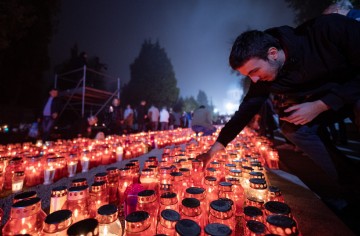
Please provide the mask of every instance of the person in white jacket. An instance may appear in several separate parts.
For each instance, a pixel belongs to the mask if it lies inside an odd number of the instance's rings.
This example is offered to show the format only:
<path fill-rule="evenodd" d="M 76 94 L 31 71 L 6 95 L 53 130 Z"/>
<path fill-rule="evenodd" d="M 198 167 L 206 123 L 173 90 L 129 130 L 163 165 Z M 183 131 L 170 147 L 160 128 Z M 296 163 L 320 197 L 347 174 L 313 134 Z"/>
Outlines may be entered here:
<path fill-rule="evenodd" d="M 169 113 L 166 108 L 167 107 L 163 107 L 161 111 L 160 112 L 160 130 L 168 130 L 169 126 L 168 127 L 169 123 Z"/>

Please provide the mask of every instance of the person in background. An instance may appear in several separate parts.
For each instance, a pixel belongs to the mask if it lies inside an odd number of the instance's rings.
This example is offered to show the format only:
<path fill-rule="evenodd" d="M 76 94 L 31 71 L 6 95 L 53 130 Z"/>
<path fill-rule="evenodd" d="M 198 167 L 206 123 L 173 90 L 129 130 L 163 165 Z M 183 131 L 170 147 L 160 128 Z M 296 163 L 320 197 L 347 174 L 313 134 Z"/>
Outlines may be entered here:
<path fill-rule="evenodd" d="M 122 134 L 122 128 L 124 121 L 123 110 L 120 105 L 120 99 L 116 97 L 112 99 L 112 103 L 111 107 L 110 105 L 106 114 L 107 116 L 107 120 L 110 134 L 114 134 L 118 135 Z"/>
<path fill-rule="evenodd" d="M 172 110 L 171 113 L 173 117 L 174 121 L 173 126 L 174 129 L 176 129 L 180 127 L 181 127 L 181 117 L 180 113 L 175 110 Z"/>
<path fill-rule="evenodd" d="M 59 113 L 61 110 L 61 102 L 58 96 L 58 91 L 56 88 L 52 88 L 49 92 L 49 96 L 45 104 L 43 109 L 42 124 L 42 141 L 46 141 L 50 140 L 51 133 L 55 124 L 55 123 L 58 118 Z"/>
<path fill-rule="evenodd" d="M 161 109 L 160 114 L 160 130 L 168 130 L 169 128 L 169 119 L 170 115 L 165 106 Z"/>
<path fill-rule="evenodd" d="M 356 9 L 353 8 L 353 6 L 349 0 L 340 0 L 328 6 L 323 12 L 323 14 L 340 14 L 356 20 L 360 22 L 360 10 Z M 336 123 L 338 124 L 338 129 L 336 129 L 336 127 L 334 123 L 329 125 L 329 129 L 331 136 L 332 141 L 336 144 L 340 144 L 345 145 L 348 143 L 346 128 L 345 120 L 340 120 Z"/>
<path fill-rule="evenodd" d="M 97 132 L 95 128 L 98 121 L 98 117 L 92 115 L 87 117 L 78 120 L 78 121 L 74 123 L 72 128 L 71 130 L 73 133 L 73 138 L 81 138 L 79 137 L 88 138 L 95 138 L 97 134 Z"/>
<path fill-rule="evenodd" d="M 124 132 L 128 134 L 131 133 L 132 129 L 134 116 L 134 112 L 129 103 L 127 106 L 127 107 L 124 112 Z"/>
<path fill-rule="evenodd" d="M 137 118 L 138 128 L 138 132 L 142 132 L 146 131 L 146 124 L 147 116 L 146 101 L 144 100 L 142 100 L 136 110 L 137 110 Z"/>
<path fill-rule="evenodd" d="M 323 12 L 323 14 L 330 14 L 335 13 L 343 15 L 356 20 L 359 21 L 360 21 L 360 10 L 358 9 L 354 9 L 352 3 L 348 0 L 340 0 L 328 6 Z"/>
<path fill-rule="evenodd" d="M 160 114 L 158 108 L 153 105 L 152 104 L 148 111 L 148 115 L 150 122 L 151 126 L 151 130 L 154 131 L 156 131 L 158 129 L 159 117 Z"/>
<path fill-rule="evenodd" d="M 199 108 L 194 111 L 192 119 L 192 125 L 191 127 L 194 132 L 198 135 L 201 133 L 204 136 L 212 135 L 216 130 L 216 129 L 212 124 L 212 120 L 211 113 L 206 109 L 204 105 L 200 105 Z"/>

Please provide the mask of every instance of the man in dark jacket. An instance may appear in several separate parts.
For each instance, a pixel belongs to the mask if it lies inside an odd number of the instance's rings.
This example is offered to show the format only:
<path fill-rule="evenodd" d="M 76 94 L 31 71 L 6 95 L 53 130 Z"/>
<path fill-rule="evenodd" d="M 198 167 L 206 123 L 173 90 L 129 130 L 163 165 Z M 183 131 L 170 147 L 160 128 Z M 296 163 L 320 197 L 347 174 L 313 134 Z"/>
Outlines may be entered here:
<path fill-rule="evenodd" d="M 252 80 L 249 91 L 235 114 L 222 130 L 216 142 L 206 154 L 200 155 L 198 159 L 203 160 L 206 165 L 211 159 L 214 153 L 224 148 L 246 125 L 259 110 L 271 93 L 278 95 L 282 98 L 282 107 L 283 113 L 281 118 L 284 122 L 281 128 L 286 137 L 306 153 L 331 177 L 335 180 L 339 177 L 331 158 L 332 154 L 323 140 L 318 134 L 319 128 L 344 117 L 355 117 L 359 121 L 360 77 L 360 23 L 341 15 L 331 14 L 318 17 L 296 28 L 285 26 L 269 29 L 263 32 L 254 30 L 242 33 L 235 41 L 229 58 L 231 67 Z"/>
<path fill-rule="evenodd" d="M 52 88 L 49 92 L 49 96 L 45 104 L 43 109 L 42 128 L 42 137 L 43 141 L 47 141 L 50 139 L 50 135 L 53 128 L 56 120 L 57 120 L 59 113 L 61 109 L 61 102 L 59 98 L 58 97 L 58 90 L 54 88 Z"/>

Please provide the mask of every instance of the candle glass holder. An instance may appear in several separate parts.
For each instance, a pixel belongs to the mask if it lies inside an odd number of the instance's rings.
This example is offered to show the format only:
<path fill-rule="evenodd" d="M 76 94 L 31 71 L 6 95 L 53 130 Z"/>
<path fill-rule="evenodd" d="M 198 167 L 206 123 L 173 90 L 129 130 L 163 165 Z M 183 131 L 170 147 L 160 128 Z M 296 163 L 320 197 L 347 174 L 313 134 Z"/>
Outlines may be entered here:
<path fill-rule="evenodd" d="M 158 234 L 171 235 L 175 235 L 175 227 L 176 223 L 180 220 L 180 214 L 176 211 L 169 209 L 165 209 L 167 210 L 163 210 L 160 214 L 160 219 L 158 225 L 157 223 L 157 228 L 156 233 Z"/>
<path fill-rule="evenodd" d="M 24 183 L 25 177 L 24 171 L 16 171 L 13 173 L 12 182 L 12 192 L 15 193 L 22 191 Z"/>
<path fill-rule="evenodd" d="M 175 226 L 176 236 L 196 236 L 200 235 L 201 231 L 201 228 L 198 223 L 192 220 L 188 219 L 182 219 L 178 221 Z"/>
<path fill-rule="evenodd" d="M 118 218 L 118 210 L 116 206 L 111 204 L 107 204 L 102 206 L 98 209 L 96 219 L 98 220 L 99 224 L 99 236 L 116 235 L 122 235 L 123 231 L 121 223 L 119 219 Z"/>
<path fill-rule="evenodd" d="M 67 231 L 70 226 L 72 223 L 72 212 L 69 210 L 58 210 L 47 215 L 44 221 L 44 226 L 41 235 L 46 236 L 65 236 L 67 235 Z"/>
<path fill-rule="evenodd" d="M 149 235 L 154 235 L 156 230 L 155 226 L 151 226 L 150 216 L 148 212 L 142 211 L 134 211 L 126 216 L 125 221 L 125 231 L 124 236 L 128 236 Z"/>
<path fill-rule="evenodd" d="M 42 211 L 41 206 L 41 199 L 37 197 L 36 198 L 32 198 L 24 200 L 19 201 L 13 204 L 11 208 L 10 218 L 4 226 L 2 230 L 2 235 L 15 235 L 20 234 L 25 235 L 23 234 L 34 235 L 40 235 L 43 227 L 43 223 L 46 216 L 45 212 Z"/>

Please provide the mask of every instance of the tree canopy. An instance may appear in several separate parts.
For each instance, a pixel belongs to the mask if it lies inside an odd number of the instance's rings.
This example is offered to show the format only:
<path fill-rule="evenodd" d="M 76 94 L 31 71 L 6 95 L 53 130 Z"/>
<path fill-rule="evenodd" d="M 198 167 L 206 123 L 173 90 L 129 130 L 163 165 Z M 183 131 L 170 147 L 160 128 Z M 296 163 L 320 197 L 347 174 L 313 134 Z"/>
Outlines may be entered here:
<path fill-rule="evenodd" d="M 130 66 L 130 80 L 127 84 L 123 86 L 121 96 L 122 104 L 138 104 L 142 100 L 146 100 L 148 104 L 153 104 L 159 107 L 164 106 L 171 107 L 178 100 L 179 92 L 179 88 L 177 88 L 177 82 L 171 62 L 166 53 L 165 49 L 160 47 L 159 42 L 153 43 L 149 40 L 145 40 L 138 56 Z"/>
<path fill-rule="evenodd" d="M 59 8 L 59 0 L 50 1 L 46 0 L 30 0 L 26 1 L 20 0 L 3 0 L 0 4 L 0 83 L 1 96 L 0 103 L 12 106 L 33 108 L 37 106 L 41 103 L 42 82 L 43 72 L 49 68 L 50 62 L 48 51 L 48 45 L 51 39 L 54 29 L 54 17 L 57 13 Z"/>
<path fill-rule="evenodd" d="M 93 87 L 102 90 L 106 90 L 106 85 L 104 76 L 100 75 L 107 70 L 107 65 L 101 62 L 98 56 L 89 57 L 87 53 L 83 51 L 79 53 L 78 45 L 74 44 L 70 51 L 70 58 L 65 61 L 59 65 L 57 65 L 55 69 L 58 74 L 70 72 L 74 70 L 81 69 L 85 64 L 88 68 L 100 73 L 95 73 L 91 71 L 86 73 L 86 86 Z M 72 88 L 74 88 L 78 82 L 83 76 L 83 71 L 76 71 L 78 72 L 67 74 L 62 78 L 58 82 L 58 88 L 61 90 Z"/>

